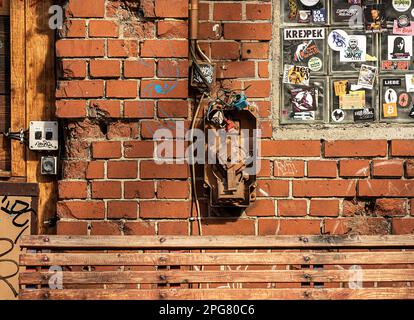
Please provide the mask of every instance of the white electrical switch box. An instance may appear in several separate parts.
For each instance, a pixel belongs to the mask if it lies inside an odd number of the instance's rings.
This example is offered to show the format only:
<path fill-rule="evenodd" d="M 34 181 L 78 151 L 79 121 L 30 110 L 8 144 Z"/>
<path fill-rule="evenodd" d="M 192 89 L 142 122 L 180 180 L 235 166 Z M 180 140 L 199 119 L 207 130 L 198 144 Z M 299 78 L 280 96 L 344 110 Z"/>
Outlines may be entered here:
<path fill-rule="evenodd" d="M 58 121 L 30 121 L 29 138 L 29 149 L 37 151 L 52 151 L 58 149 Z"/>

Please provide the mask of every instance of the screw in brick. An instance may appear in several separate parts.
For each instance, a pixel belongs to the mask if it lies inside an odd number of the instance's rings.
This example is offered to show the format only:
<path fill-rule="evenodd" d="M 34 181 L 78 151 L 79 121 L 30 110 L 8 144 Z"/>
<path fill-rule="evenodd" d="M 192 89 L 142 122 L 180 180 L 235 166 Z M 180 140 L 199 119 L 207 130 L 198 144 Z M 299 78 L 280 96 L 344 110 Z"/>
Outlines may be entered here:
<path fill-rule="evenodd" d="M 304 297 L 307 298 L 311 297 L 310 296 L 310 292 L 306 291 L 304 293 Z"/>
<path fill-rule="evenodd" d="M 302 240 L 305 244 L 306 243 L 310 240 L 306 237 L 303 237 Z"/>
<path fill-rule="evenodd" d="M 160 263 L 165 263 L 167 260 L 168 259 L 164 256 L 163 256 L 159 258 Z"/>
<path fill-rule="evenodd" d="M 159 276 L 160 280 L 165 281 L 167 277 L 164 275 L 160 275 L 160 278 Z"/>
<path fill-rule="evenodd" d="M 162 239 L 161 237 L 159 241 L 162 243 L 164 243 L 166 240 L 166 238 L 162 237 Z"/>
<path fill-rule="evenodd" d="M 48 262 L 49 260 L 50 259 L 46 256 L 44 256 L 43 259 L 44 262 Z"/>
<path fill-rule="evenodd" d="M 308 256 L 304 256 L 304 261 L 306 262 L 308 262 L 312 259 Z"/>
<path fill-rule="evenodd" d="M 49 242 L 50 240 L 48 237 L 44 237 L 43 240 L 45 242 Z"/>
<path fill-rule="evenodd" d="M 161 299 L 165 299 L 167 296 L 168 295 L 164 292 L 160 292 L 160 294 L 159 295 Z"/>

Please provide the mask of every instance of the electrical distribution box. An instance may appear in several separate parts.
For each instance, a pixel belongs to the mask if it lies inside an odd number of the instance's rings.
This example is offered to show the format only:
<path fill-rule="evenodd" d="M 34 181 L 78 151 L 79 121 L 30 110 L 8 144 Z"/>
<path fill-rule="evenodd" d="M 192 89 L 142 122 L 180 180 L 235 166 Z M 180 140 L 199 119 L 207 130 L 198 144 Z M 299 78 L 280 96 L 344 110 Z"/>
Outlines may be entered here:
<path fill-rule="evenodd" d="M 36 151 L 53 151 L 58 149 L 58 121 L 30 121 L 29 138 L 29 149 Z"/>

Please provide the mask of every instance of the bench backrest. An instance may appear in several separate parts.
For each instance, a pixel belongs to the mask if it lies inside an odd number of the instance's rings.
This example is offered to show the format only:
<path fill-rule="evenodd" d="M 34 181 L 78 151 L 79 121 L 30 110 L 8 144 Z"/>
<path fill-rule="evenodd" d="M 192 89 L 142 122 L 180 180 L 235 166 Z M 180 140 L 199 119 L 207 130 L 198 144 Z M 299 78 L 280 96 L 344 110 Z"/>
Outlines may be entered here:
<path fill-rule="evenodd" d="M 414 235 L 399 236 L 268 236 L 264 237 L 246 236 L 163 237 L 139 236 L 27 236 L 22 239 L 22 246 L 28 250 L 20 256 L 20 265 L 27 268 L 20 275 L 20 299 L 220 299 L 414 299 Z"/>

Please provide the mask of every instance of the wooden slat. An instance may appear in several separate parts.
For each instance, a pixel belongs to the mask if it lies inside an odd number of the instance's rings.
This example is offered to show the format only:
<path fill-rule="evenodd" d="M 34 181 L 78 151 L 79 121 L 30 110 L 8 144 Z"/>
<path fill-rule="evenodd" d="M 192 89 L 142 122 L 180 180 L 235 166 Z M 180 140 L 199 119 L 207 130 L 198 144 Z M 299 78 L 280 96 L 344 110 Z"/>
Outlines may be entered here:
<path fill-rule="evenodd" d="M 148 290 L 132 289 L 128 290 L 116 289 L 88 289 L 78 290 L 74 289 L 54 290 L 43 289 L 39 290 L 21 290 L 19 298 L 23 300 L 37 299 L 60 300 L 108 300 L 112 299 L 119 300 L 145 300 L 143 299 L 154 300 L 158 299 L 167 300 L 184 300 L 188 299 L 195 300 L 261 300 L 269 299 L 278 300 L 288 300 L 307 299 L 305 300 L 336 299 L 340 300 L 347 299 L 379 299 L 383 300 L 392 299 L 414 299 L 414 288 L 407 287 L 405 288 L 375 288 L 353 289 L 346 288 L 324 289 L 220 289 L 174 289 Z"/>
<path fill-rule="evenodd" d="M 11 25 L 13 32 L 11 36 L 11 85 L 13 89 L 11 93 L 11 130 L 18 132 L 21 128 L 26 129 L 26 95 L 25 91 L 26 87 L 26 55 L 25 4 L 25 0 L 15 0 L 11 2 L 10 13 Z M 26 177 L 25 146 L 18 141 L 11 141 L 11 171 L 13 176 L 18 177 Z"/>
<path fill-rule="evenodd" d="M 252 271 L 248 270 L 244 271 L 187 271 L 183 270 L 163 271 L 114 271 L 92 272 L 62 272 L 63 285 L 70 284 L 125 284 L 144 283 L 163 284 L 172 283 L 176 284 L 197 283 L 255 283 L 318 282 L 330 283 L 335 282 L 347 282 L 354 279 L 355 272 L 345 269 L 341 270 L 270 270 Z M 377 281 L 388 282 L 400 281 L 405 282 L 414 281 L 414 269 L 367 269 L 358 271 L 358 275 L 362 282 L 373 282 Z M 40 272 L 25 272 L 20 274 L 20 285 L 27 285 L 48 284 L 50 279 L 55 274 L 47 271 Z"/>
<path fill-rule="evenodd" d="M 317 264 L 332 264 L 336 265 L 345 264 L 407 264 L 414 263 L 414 251 L 409 252 L 361 252 L 334 252 L 330 253 L 296 252 L 258 253 L 29 253 L 20 255 L 20 265 L 29 266 L 51 266 L 55 265 L 64 266 L 129 266 L 133 265 L 150 266 L 157 265 L 161 266 L 174 265 L 271 265 L 302 264 L 306 265 Z"/>
<path fill-rule="evenodd" d="M 396 247 L 414 247 L 414 235 L 391 235 L 369 236 L 202 236 L 167 236 L 163 237 L 145 236 L 52 236 L 41 235 L 37 236 L 27 236 L 22 238 L 21 246 L 25 247 L 46 248 L 100 248 L 130 249 L 135 248 L 172 248 L 190 249 L 197 248 L 201 249 L 212 248 L 243 248 L 247 249 L 252 248 L 339 248 L 355 247 L 362 248 L 387 247 L 389 248 Z"/>

